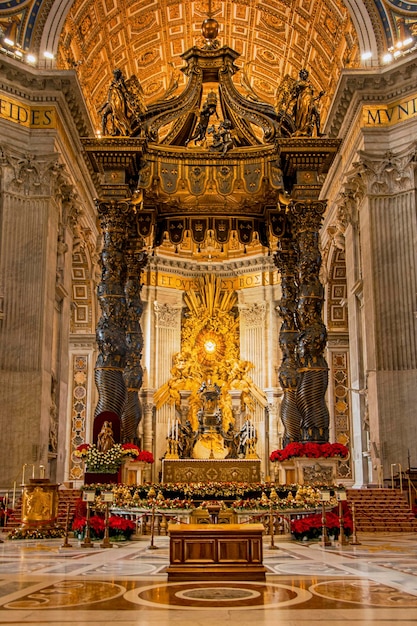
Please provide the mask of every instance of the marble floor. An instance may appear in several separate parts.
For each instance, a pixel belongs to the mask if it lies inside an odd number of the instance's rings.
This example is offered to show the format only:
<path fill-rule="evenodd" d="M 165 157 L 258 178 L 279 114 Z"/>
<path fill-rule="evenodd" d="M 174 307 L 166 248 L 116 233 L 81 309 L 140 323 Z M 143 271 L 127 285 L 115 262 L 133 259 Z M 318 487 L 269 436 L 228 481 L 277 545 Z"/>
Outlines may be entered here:
<path fill-rule="evenodd" d="M 397 534 L 359 535 L 360 545 L 322 547 L 316 543 L 300 543 L 278 537 L 274 541 L 276 549 L 271 549 L 270 538 L 264 537 L 264 564 L 267 569 L 266 582 L 214 581 L 168 583 L 165 569 L 168 564 L 169 538 L 156 537 L 154 550 L 150 549 L 149 537 L 103 549 L 97 544 L 92 548 L 82 548 L 77 540 L 70 538 L 71 547 L 62 548 L 63 540 L 6 541 L 0 544 L 0 624 L 29 624 L 33 626 L 71 624 L 78 626 L 161 626 L 174 623 L 197 626 L 220 626 L 224 624 L 247 626 L 277 625 L 281 626 L 398 625 L 417 625 L 417 539 L 415 535 Z"/>

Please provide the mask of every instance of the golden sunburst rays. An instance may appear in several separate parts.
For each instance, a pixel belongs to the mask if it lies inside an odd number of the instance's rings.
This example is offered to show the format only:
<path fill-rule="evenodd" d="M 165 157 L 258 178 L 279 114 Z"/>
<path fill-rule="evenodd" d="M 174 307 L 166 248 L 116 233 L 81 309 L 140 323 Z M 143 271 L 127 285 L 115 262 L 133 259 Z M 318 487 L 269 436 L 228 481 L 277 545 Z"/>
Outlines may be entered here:
<path fill-rule="evenodd" d="M 206 315 L 210 318 L 214 318 L 219 315 L 230 313 L 237 302 L 237 295 L 235 291 L 224 289 L 220 278 L 210 274 L 207 274 L 198 280 L 198 290 L 185 292 L 184 300 L 191 314 L 198 315 Z"/>
<path fill-rule="evenodd" d="M 240 360 L 239 318 L 236 313 L 237 295 L 235 291 L 226 289 L 220 278 L 207 274 L 198 281 L 197 289 L 184 293 L 184 299 L 188 310 L 183 319 L 181 338 L 181 351 L 174 358 L 170 380 L 155 393 L 155 401 L 158 409 L 166 402 L 173 404 L 180 410 L 181 390 L 187 390 L 191 392 L 188 397 L 189 412 L 188 416 L 195 430 L 198 424 L 197 414 L 202 405 L 199 390 L 202 383 L 209 380 L 220 387 L 219 406 L 222 412 L 223 427 L 226 432 L 229 426 L 234 423 L 230 392 L 232 389 L 241 391 L 242 410 L 253 410 L 255 400 L 265 407 L 266 401 L 263 392 L 256 387 L 247 372 L 254 366 L 250 362 Z"/>

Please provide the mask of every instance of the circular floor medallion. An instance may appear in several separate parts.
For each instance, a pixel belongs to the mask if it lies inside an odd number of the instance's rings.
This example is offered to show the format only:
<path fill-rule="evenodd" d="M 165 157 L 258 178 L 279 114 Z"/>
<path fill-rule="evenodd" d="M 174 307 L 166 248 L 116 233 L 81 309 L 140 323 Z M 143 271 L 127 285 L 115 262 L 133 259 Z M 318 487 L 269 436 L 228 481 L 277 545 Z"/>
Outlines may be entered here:
<path fill-rule="evenodd" d="M 340 600 L 354 604 L 362 605 L 386 607 L 417 608 L 417 597 L 406 592 L 377 582 L 365 580 L 335 580 L 318 583 L 309 587 L 314 594 L 327 599 L 336 600 Z"/>
<path fill-rule="evenodd" d="M 163 583 L 155 584 L 130 590 L 123 595 L 126 601 L 141 605 L 156 608 L 188 610 L 204 610 L 210 607 L 219 608 L 219 602 L 225 610 L 260 609 L 274 609 L 298 604 L 308 601 L 313 595 L 305 589 L 289 585 L 244 581 L 240 582 L 218 581 L 201 581 L 197 583 L 193 582 Z"/>
<path fill-rule="evenodd" d="M 43 589 L 28 594 L 19 599 L 11 601 L 4 605 L 4 608 L 21 610 L 26 609 L 46 609 L 67 608 L 101 602 L 108 600 L 113 600 L 123 594 L 125 587 L 105 581 L 67 580 L 50 585 L 46 585 Z"/>
<path fill-rule="evenodd" d="M 206 587 L 204 588 L 192 589 L 176 592 L 176 597 L 184 599 L 196 600 L 210 602 L 214 601 L 216 602 L 226 602 L 238 600 L 246 600 L 250 598 L 255 598 L 260 596 L 260 592 L 251 589 L 216 587 Z"/>

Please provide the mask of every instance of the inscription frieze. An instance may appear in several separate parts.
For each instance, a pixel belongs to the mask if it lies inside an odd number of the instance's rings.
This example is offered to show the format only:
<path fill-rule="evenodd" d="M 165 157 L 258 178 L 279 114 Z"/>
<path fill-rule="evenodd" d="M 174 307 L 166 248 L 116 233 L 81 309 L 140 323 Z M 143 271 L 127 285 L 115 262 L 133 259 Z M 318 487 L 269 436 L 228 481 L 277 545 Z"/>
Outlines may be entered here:
<path fill-rule="evenodd" d="M 35 129 L 56 128 L 56 113 L 54 107 L 40 106 L 28 106 L 19 101 L 7 97 L 3 95 L 0 99 L 0 118 L 30 128 Z"/>

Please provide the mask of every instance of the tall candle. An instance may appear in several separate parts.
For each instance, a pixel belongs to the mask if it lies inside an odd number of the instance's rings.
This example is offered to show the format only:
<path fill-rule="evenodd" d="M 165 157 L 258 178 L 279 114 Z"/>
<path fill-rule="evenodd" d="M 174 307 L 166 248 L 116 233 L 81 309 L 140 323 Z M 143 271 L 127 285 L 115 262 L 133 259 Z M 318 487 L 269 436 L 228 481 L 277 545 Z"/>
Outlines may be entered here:
<path fill-rule="evenodd" d="M 167 431 L 167 436 L 169 439 L 170 435 L 170 425 L 171 419 L 169 416 L 168 420 Z"/>

